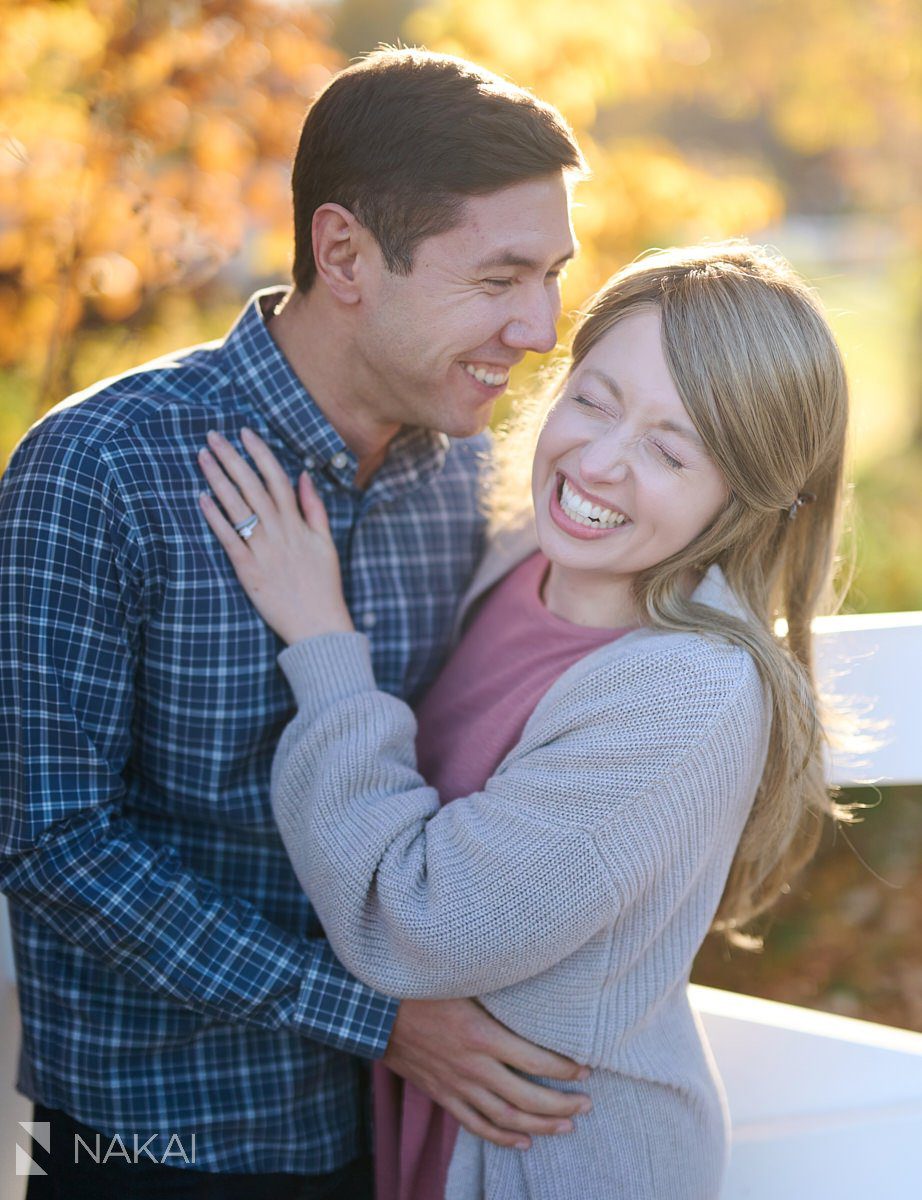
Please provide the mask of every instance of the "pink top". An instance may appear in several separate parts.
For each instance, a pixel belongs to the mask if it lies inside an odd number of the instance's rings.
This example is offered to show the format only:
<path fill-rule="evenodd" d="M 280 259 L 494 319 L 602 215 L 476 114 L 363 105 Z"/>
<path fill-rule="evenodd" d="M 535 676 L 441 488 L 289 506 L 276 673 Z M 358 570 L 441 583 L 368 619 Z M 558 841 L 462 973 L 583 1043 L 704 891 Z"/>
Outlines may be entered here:
<path fill-rule="evenodd" d="M 539 552 L 514 569 L 489 593 L 418 710 L 417 751 L 420 773 L 439 792 L 442 803 L 480 791 L 507 753 L 519 741 L 526 722 L 542 696 L 565 670 L 581 657 L 627 631 L 577 626 L 547 611 L 539 595 L 549 563 Z M 374 1101 L 376 1200 L 443 1200 L 448 1166 L 459 1127 L 453 1118 L 424 1094 L 377 1063 L 374 1067 Z"/>

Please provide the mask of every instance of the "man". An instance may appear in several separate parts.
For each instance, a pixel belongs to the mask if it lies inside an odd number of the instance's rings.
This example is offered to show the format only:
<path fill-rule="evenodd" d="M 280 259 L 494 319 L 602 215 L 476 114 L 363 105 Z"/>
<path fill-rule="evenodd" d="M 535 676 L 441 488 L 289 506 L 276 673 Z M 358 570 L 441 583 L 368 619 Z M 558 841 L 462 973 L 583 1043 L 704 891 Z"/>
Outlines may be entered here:
<path fill-rule="evenodd" d="M 0 877 L 12 914 L 24 1031 L 19 1086 L 53 1128 L 48 1176 L 30 1181 L 30 1199 L 46 1196 L 156 1196 L 359 1197 L 367 1193 L 358 1060 L 379 1057 L 441 1101 L 471 1130 L 504 1144 L 527 1146 L 529 1134 L 566 1130 L 580 1098 L 532 1085 L 518 1072 L 574 1080 L 576 1067 L 505 1032 L 471 1001 L 396 1002 L 366 989 L 335 961 L 281 848 L 268 805 L 268 765 L 291 704 L 274 658 L 280 646 L 254 614 L 199 513 L 197 455 L 210 428 L 236 440 L 245 423 L 261 433 L 292 474 L 310 470 L 330 514 L 352 613 L 370 638 L 381 686 L 412 698 L 429 682 L 445 647 L 455 603 L 480 552 L 483 532 L 476 495 L 482 432 L 514 362 L 554 345 L 559 273 L 573 252 L 567 181 L 582 168 L 579 152 L 557 112 L 469 64 L 416 51 L 374 54 L 333 79 L 308 113 L 294 167 L 295 290 L 256 295 L 226 339 L 144 367 L 64 403 L 30 432 L 15 454 L 0 491 L 2 590 L 3 817 Z M 74 1134 L 98 1152 L 74 1164 Z"/>

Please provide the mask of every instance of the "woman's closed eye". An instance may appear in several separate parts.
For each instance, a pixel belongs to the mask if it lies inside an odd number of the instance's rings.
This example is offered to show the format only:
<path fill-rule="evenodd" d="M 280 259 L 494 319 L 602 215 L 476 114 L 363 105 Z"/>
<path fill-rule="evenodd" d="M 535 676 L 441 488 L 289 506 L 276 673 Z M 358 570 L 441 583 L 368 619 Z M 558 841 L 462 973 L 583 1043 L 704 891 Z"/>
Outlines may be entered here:
<path fill-rule="evenodd" d="M 674 456 L 667 447 L 655 440 L 654 443 L 662 459 L 669 468 L 676 471 L 684 470 L 686 464 Z"/>
<path fill-rule="evenodd" d="M 572 402 L 580 407 L 588 410 L 607 413 L 610 416 L 609 410 L 601 404 L 590 397 L 582 393 L 577 393 L 572 396 Z"/>

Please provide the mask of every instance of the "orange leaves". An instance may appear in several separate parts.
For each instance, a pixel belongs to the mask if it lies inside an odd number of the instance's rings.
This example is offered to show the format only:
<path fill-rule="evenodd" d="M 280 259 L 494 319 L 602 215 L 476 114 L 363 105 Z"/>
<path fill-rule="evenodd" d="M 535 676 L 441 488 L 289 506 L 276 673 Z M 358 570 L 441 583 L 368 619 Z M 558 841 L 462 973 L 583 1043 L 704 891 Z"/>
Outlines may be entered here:
<path fill-rule="evenodd" d="M 559 107 L 579 131 L 588 130 L 600 110 L 611 103 L 639 99 L 651 92 L 665 58 L 664 45 L 671 30 L 683 30 L 683 6 L 673 0 L 620 0 L 616 6 L 600 0 L 571 0 L 563 7 L 555 0 L 493 0 L 475 5 L 464 0 L 447 0 L 424 7 L 412 15 L 407 24 L 408 37 L 420 39 L 432 48 L 465 55 L 530 88 Z M 683 53 L 702 53 L 699 45 Z"/>
<path fill-rule="evenodd" d="M 78 292 L 92 302 L 95 311 L 108 320 L 114 321 L 124 319 L 132 315 L 140 305 L 142 293 L 142 275 L 136 264 L 124 256 L 113 251 L 82 260 L 76 273 L 75 281 Z"/>
<path fill-rule="evenodd" d="M 699 76 L 699 86 L 717 111 L 731 118 L 758 119 L 761 131 L 801 158 L 824 156 L 845 190 L 842 198 L 846 206 L 886 210 L 908 186 L 919 200 L 918 178 L 922 169 L 922 27 L 917 0 L 868 0 L 860 5 L 843 0 L 793 0 L 761 6 L 756 16 L 748 6 L 725 0 L 696 0 L 696 10 L 712 41 L 713 53 L 708 71 Z"/>
<path fill-rule="evenodd" d="M 344 60 L 331 46 L 329 19 L 306 0 L 0 0 L 0 312 L 14 311 L 0 334 L 0 363 L 31 365 L 43 351 L 62 357 L 58 365 L 39 374 L 66 387 L 84 340 L 96 329 L 131 318 L 133 331 L 146 331 L 177 288 L 194 293 L 189 312 L 202 310 L 202 289 L 237 255 L 230 292 L 286 270 L 290 253 L 289 168 L 307 102 Z M 596 177 L 578 190 L 575 223 L 584 249 L 569 273 L 566 303 L 579 302 L 613 269 L 648 245 L 756 231 L 778 220 L 784 198 L 800 190 L 816 208 L 803 162 L 817 157 L 847 203 L 887 212 L 906 238 L 922 241 L 918 181 L 922 168 L 922 38 L 916 0 L 779 0 L 753 5 L 730 0 L 434 0 L 416 5 L 403 29 L 377 32 L 472 58 L 532 89 L 563 109 L 586 149 Z M 367 19 L 372 10 L 408 11 L 406 2 L 340 4 Z M 73 330 L 73 346 L 61 341 L 61 330 Z"/>
<path fill-rule="evenodd" d="M 288 17 L 286 22 L 278 22 L 270 19 L 265 22 L 262 32 L 262 40 L 280 79 L 295 89 L 301 96 L 308 98 L 327 82 L 333 70 L 342 64 L 329 54 L 318 54 L 318 42 L 329 36 L 329 25 L 315 14 L 309 26 L 294 22 L 296 10 L 292 4 L 283 7 Z"/>
<path fill-rule="evenodd" d="M 85 5 L 11 3 L 3 4 L 3 37 L 0 41 L 0 68 L 4 77 L 16 86 L 28 81 L 32 88 L 48 93 L 65 91 L 74 85 L 84 72 L 100 63 L 104 51 L 107 33 L 106 25 Z"/>
<path fill-rule="evenodd" d="M 663 139 L 624 138 L 602 148 L 585 136 L 581 139 L 593 172 L 591 181 L 580 188 L 574 215 L 575 230 L 582 248 L 579 257 L 568 267 L 565 291 L 565 306 L 578 305 L 614 271 L 649 246 L 688 243 L 731 235 L 746 229 L 766 227 L 779 218 L 784 204 L 780 188 L 770 180 L 755 174 L 747 163 L 694 164 Z"/>
<path fill-rule="evenodd" d="M 245 175 L 254 162 L 258 149 L 256 140 L 234 117 L 226 113 L 205 111 L 194 113 L 190 141 L 192 160 L 196 166 L 206 172 L 226 172 L 239 178 Z"/>
<path fill-rule="evenodd" d="M 165 87 L 140 95 L 131 112 L 130 120 L 133 127 L 158 153 L 165 153 L 181 147 L 189 127 L 191 116 L 190 108 L 179 88 Z"/>
<path fill-rule="evenodd" d="M 154 318 L 154 306 L 168 287 L 200 288 L 246 241 L 249 229 L 273 250 L 272 263 L 286 261 L 279 242 L 290 238 L 287 184 L 291 156 L 308 98 L 341 62 L 326 42 L 326 23 L 305 5 L 277 7 L 262 0 L 190 0 L 182 5 L 120 0 L 0 0 L 0 311 L 9 318 L 0 332 L 0 364 L 17 365 L 65 388 L 84 333 L 101 323 Z M 38 408 L 59 397 L 49 394 L 36 397 Z"/>
<path fill-rule="evenodd" d="M 441 0 L 414 13 L 407 24 L 408 37 L 424 39 L 432 48 L 468 55 L 558 105 L 573 125 L 593 169 L 593 179 L 578 190 L 574 224 L 583 249 L 568 273 L 566 303 L 577 303 L 615 269 L 647 246 L 725 236 L 763 227 L 781 214 L 783 194 L 769 173 L 737 155 L 717 162 L 682 151 L 662 131 L 664 108 L 681 105 L 715 52 L 711 31 L 699 17 L 699 9 L 680 0 L 622 0 L 615 6 L 596 0 L 569 0 L 563 11 L 556 0 L 493 0 L 488 4 L 472 4 L 465 0 Z"/>
<path fill-rule="evenodd" d="M 244 206 L 252 222 L 281 229 L 288 235 L 287 224 L 290 218 L 290 188 L 288 167 L 276 162 L 264 161 L 257 164 L 248 175 L 243 194 Z"/>

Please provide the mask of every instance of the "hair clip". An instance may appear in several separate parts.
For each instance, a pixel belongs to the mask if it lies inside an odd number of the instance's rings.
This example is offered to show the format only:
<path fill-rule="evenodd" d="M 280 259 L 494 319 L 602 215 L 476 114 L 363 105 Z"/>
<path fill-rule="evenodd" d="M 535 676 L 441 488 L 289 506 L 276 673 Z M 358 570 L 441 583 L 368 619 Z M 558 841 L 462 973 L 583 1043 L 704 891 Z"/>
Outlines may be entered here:
<path fill-rule="evenodd" d="M 790 507 L 788 511 L 788 519 L 793 521 L 801 507 L 811 504 L 816 501 L 816 495 L 811 492 L 803 491 L 805 492 L 799 492 L 795 500 Z"/>

